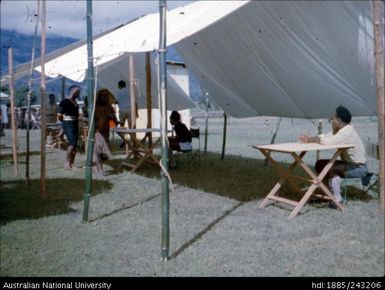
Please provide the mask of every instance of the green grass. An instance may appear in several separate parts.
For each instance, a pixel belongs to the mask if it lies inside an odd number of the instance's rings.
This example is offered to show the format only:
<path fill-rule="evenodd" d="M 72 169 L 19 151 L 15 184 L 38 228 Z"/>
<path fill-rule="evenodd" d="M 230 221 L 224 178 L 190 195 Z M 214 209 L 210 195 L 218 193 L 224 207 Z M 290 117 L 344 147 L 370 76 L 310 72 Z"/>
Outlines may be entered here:
<path fill-rule="evenodd" d="M 69 206 L 72 202 L 80 201 L 83 199 L 84 187 L 84 180 L 78 179 L 69 179 L 59 178 L 57 179 L 47 179 L 46 185 L 48 196 L 46 199 L 42 199 L 40 192 L 40 180 L 30 180 L 30 184 L 28 187 L 25 180 L 21 180 L 5 182 L 1 182 L 0 187 L 0 225 L 14 220 L 25 219 L 36 219 L 42 217 L 67 213 L 73 211 Z M 93 195 L 95 195 L 112 188 L 112 184 L 105 181 L 93 180 Z"/>
<path fill-rule="evenodd" d="M 177 168 L 169 170 L 173 182 L 188 187 L 213 193 L 222 196 L 240 201 L 248 202 L 249 201 L 263 199 L 277 182 L 279 178 L 274 168 L 270 165 L 266 165 L 263 160 L 227 155 L 224 160 L 220 160 L 220 154 L 212 153 L 209 152 L 205 155 L 201 154 L 201 164 L 199 165 L 196 157 L 193 162 L 189 163 L 189 156 L 181 154 L 178 159 Z M 152 165 L 146 164 L 137 169 L 137 174 L 149 177 L 160 178 L 160 169 Z M 278 195 L 283 196 L 291 199 L 298 200 L 302 197 L 286 183 Z M 362 196 L 361 191 L 353 187 L 349 187 L 349 200 L 367 200 L 370 196 Z M 112 159 L 109 163 L 114 169 L 113 173 L 118 174 L 121 170 L 118 165 L 120 161 Z M 294 174 L 300 176 L 307 177 L 301 168 L 295 168 Z M 306 186 L 306 182 L 298 181 L 299 188 Z M 280 163 L 281 166 L 286 168 L 290 165 L 286 163 Z"/>

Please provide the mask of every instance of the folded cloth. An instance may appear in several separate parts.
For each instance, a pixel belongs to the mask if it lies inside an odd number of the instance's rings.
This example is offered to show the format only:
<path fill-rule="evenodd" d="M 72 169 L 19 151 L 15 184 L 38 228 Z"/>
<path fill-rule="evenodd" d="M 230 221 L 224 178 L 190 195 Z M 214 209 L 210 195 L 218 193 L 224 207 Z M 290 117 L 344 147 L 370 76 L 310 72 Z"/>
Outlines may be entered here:
<path fill-rule="evenodd" d="M 97 131 L 96 130 L 95 134 L 94 156 L 102 155 L 103 154 L 108 159 L 112 157 L 112 154 L 106 141 L 102 135 Z"/>

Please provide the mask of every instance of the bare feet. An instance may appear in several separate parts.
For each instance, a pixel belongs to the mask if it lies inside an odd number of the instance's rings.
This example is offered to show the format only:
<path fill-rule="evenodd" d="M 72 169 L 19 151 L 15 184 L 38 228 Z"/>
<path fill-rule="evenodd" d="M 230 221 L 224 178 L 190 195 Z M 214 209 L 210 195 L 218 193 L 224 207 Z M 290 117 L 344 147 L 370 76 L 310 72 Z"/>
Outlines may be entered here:
<path fill-rule="evenodd" d="M 71 170 L 72 168 L 68 160 L 67 159 L 64 163 L 64 168 L 67 170 Z"/>

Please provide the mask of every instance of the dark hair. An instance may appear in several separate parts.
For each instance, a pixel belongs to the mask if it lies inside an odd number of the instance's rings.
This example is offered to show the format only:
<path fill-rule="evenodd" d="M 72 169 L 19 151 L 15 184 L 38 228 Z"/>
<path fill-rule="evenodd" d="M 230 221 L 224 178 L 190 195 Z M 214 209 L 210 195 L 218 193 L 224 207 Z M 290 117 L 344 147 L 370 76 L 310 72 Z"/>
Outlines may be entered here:
<path fill-rule="evenodd" d="M 68 93 L 71 93 L 73 89 L 78 88 L 80 89 L 81 88 L 77 85 L 71 85 L 68 90 Z"/>
<path fill-rule="evenodd" d="M 181 118 L 179 113 L 176 111 L 172 111 L 171 116 L 170 114 L 170 119 L 175 120 L 177 122 L 179 122 Z"/>
<path fill-rule="evenodd" d="M 55 97 L 55 94 L 51 93 L 49 94 L 49 98 L 54 97 Z"/>
<path fill-rule="evenodd" d="M 121 79 L 118 83 L 118 86 L 121 87 L 126 87 L 126 82 L 122 80 Z"/>
<path fill-rule="evenodd" d="M 336 110 L 336 117 L 340 119 L 343 122 L 347 124 L 349 124 L 351 121 L 352 116 L 350 111 L 346 108 L 342 106 L 338 106 Z"/>

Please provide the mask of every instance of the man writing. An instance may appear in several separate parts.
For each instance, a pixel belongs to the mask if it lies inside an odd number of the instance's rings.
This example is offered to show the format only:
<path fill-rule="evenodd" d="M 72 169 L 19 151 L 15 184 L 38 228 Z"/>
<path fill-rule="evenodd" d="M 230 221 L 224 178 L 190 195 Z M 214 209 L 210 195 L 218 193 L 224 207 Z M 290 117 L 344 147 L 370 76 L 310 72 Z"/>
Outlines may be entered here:
<path fill-rule="evenodd" d="M 299 137 L 299 141 L 305 143 L 318 143 L 324 145 L 347 144 L 353 144 L 355 147 L 342 151 L 340 161 L 336 161 L 325 178 L 332 190 L 338 202 L 343 203 L 343 199 L 341 195 L 340 182 L 340 177 L 361 177 L 368 172 L 366 161 L 364 144 L 354 128 L 350 123 L 352 116 L 349 110 L 343 106 L 339 106 L 331 119 L 332 132 L 313 137 L 302 135 Z M 328 164 L 329 160 L 318 160 L 315 165 L 316 170 L 319 174 L 324 167 Z M 336 208 L 334 204 L 330 202 L 330 207 Z"/>
<path fill-rule="evenodd" d="M 74 163 L 76 153 L 76 149 L 78 140 L 79 129 L 78 124 L 79 111 L 79 107 L 76 101 L 80 95 L 80 86 L 75 85 L 70 86 L 68 91 L 69 93 L 68 97 L 62 101 L 59 105 L 58 110 L 58 120 L 62 122 L 63 129 L 64 133 L 68 139 L 69 145 L 67 149 L 66 158 L 64 164 L 65 169 L 71 170 Z"/>

